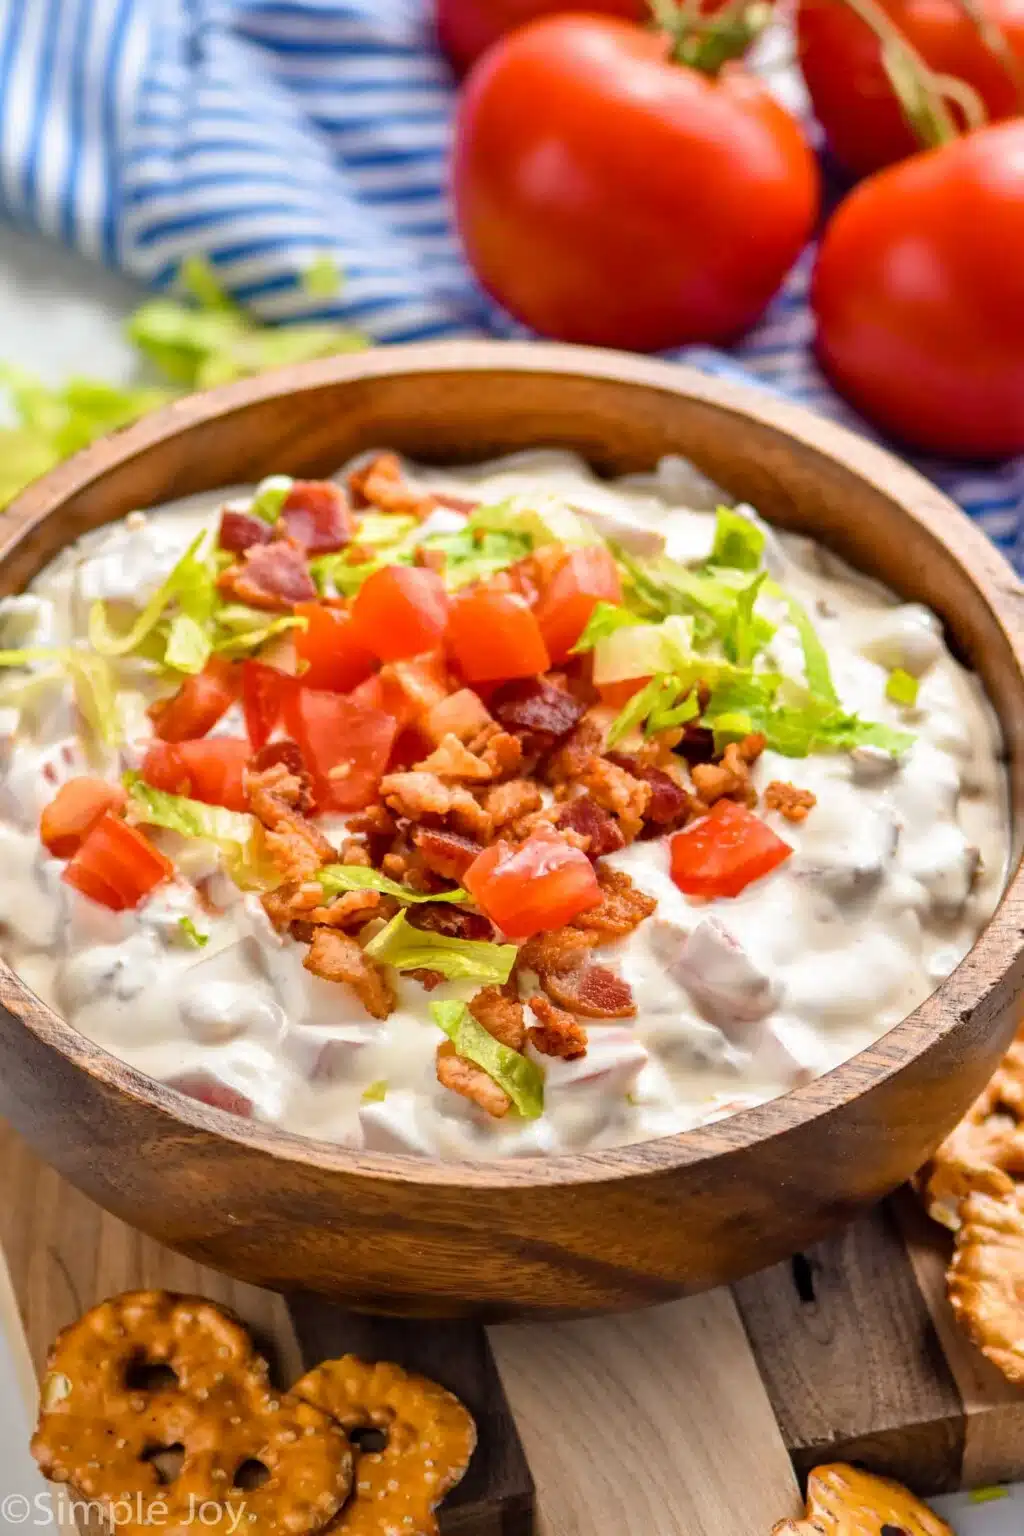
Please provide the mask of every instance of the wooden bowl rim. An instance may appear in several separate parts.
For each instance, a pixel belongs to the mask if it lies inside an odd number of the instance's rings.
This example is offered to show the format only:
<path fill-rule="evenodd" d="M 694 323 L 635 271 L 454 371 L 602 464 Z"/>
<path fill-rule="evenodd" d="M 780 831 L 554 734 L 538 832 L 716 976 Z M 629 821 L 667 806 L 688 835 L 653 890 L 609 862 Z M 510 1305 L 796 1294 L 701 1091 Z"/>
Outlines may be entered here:
<path fill-rule="evenodd" d="M 454 341 L 392 346 L 289 367 L 181 399 L 80 452 L 25 490 L 5 513 L 0 530 L 0 564 L 31 531 L 71 497 L 156 445 L 261 402 L 339 384 L 405 375 L 465 372 L 531 374 L 610 382 L 683 396 L 778 431 L 891 498 L 964 570 L 1002 629 L 1024 687 L 1024 588 L 1003 556 L 970 519 L 934 485 L 893 454 L 840 425 L 762 389 L 656 359 L 587 347 L 530 342 Z M 601 1183 L 676 1169 L 748 1147 L 797 1129 L 878 1088 L 986 1002 L 1024 951 L 1024 936 L 1009 911 L 1024 895 L 1024 861 L 1010 874 L 998 907 L 961 964 L 919 1007 L 865 1049 L 803 1087 L 693 1130 L 612 1148 L 489 1161 L 467 1159 L 437 1161 L 405 1154 L 375 1154 L 300 1135 L 204 1105 L 150 1079 L 74 1030 L 0 959 L 9 1010 L 31 1032 L 101 1084 L 188 1127 L 318 1172 L 412 1185 L 502 1189 Z M 950 1006 L 954 976 L 957 1001 Z"/>

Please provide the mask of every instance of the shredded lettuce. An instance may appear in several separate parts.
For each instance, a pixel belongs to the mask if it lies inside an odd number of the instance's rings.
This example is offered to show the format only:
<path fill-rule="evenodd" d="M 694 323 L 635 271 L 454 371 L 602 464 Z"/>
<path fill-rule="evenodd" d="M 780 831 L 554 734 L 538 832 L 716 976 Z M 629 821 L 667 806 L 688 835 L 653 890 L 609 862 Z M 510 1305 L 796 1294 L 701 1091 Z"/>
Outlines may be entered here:
<path fill-rule="evenodd" d="M 833 682 L 827 652 L 817 633 L 805 608 L 796 598 L 773 583 L 770 589 L 785 602 L 790 619 L 798 633 L 803 650 L 806 681 L 811 692 L 835 705 L 840 704 Z"/>
<path fill-rule="evenodd" d="M 590 522 L 556 497 L 518 495 L 500 502 L 476 508 L 470 517 L 468 527 L 473 533 L 488 532 L 519 535 L 527 538 L 533 548 L 555 543 L 572 547 L 603 543 L 601 537 Z"/>
<path fill-rule="evenodd" d="M 122 738 L 116 684 L 111 668 L 103 657 L 83 648 L 65 647 L 52 648 L 32 646 L 0 651 L 0 667 L 23 667 L 36 662 L 51 662 L 52 669 L 39 673 L 31 673 L 22 680 L 7 682 L 3 696 L 9 702 L 46 684 L 70 677 L 79 711 L 94 734 L 108 746 L 118 746 Z"/>
<path fill-rule="evenodd" d="M 619 626 L 599 640 L 594 650 L 593 679 L 599 685 L 648 677 L 661 673 L 673 672 L 693 655 L 693 620 L 681 615 L 673 615 L 658 624 L 638 622 L 633 625 Z"/>
<path fill-rule="evenodd" d="M 498 1041 L 472 1017 L 466 1004 L 461 1002 L 439 1002 L 430 1004 L 430 1012 L 435 1022 L 452 1042 L 458 1055 L 478 1066 L 503 1089 L 524 1119 L 535 1119 L 541 1116 L 544 1106 L 544 1078 L 542 1072 L 532 1060 Z"/>
<path fill-rule="evenodd" d="M 106 603 L 95 601 L 90 609 L 88 629 L 90 645 L 103 656 L 123 657 L 136 650 L 149 636 L 172 603 L 177 602 L 183 612 L 199 623 L 212 612 L 216 600 L 215 573 L 211 562 L 201 556 L 200 551 L 207 539 L 205 531 L 198 535 L 148 602 L 128 630 L 118 635 L 109 625 Z"/>
<path fill-rule="evenodd" d="M 432 903 L 437 902 L 460 904 L 470 901 L 469 893 L 461 889 L 438 893 L 423 893 L 414 891 L 369 868 L 339 864 L 333 864 L 322 867 L 316 875 L 328 900 L 343 893 L 360 890 L 371 890 L 392 896 L 405 904 Z"/>
<path fill-rule="evenodd" d="M 402 542 L 419 527 L 418 519 L 403 514 L 373 513 L 365 513 L 361 518 L 358 524 L 355 537 L 356 542 L 371 548 L 386 547 Z"/>
<path fill-rule="evenodd" d="M 605 639 L 619 629 L 637 626 L 643 622 L 640 618 L 625 607 L 604 601 L 598 601 L 592 611 L 590 618 L 579 639 L 572 648 L 572 654 L 579 654 L 593 650 L 601 640 Z"/>
<path fill-rule="evenodd" d="M 767 579 L 767 574 L 763 572 L 737 593 L 733 612 L 723 632 L 722 641 L 727 657 L 737 666 L 749 667 L 761 649 L 774 632 L 774 628 L 754 612 L 756 603 Z"/>
<path fill-rule="evenodd" d="M 506 569 L 530 553 L 532 546 L 530 538 L 523 533 L 511 531 L 475 531 L 469 525 L 455 533 L 430 535 L 421 541 L 422 549 L 441 551 L 445 556 L 445 584 L 449 590 L 454 590 Z"/>
<path fill-rule="evenodd" d="M 202 671 L 213 651 L 213 644 L 207 629 L 188 614 L 182 613 L 175 616 L 171 621 L 164 653 L 164 664 L 170 668 L 188 674 L 197 674 Z"/>
<path fill-rule="evenodd" d="M 615 553 L 623 581 L 625 604 L 643 617 L 657 621 L 673 615 L 688 615 L 693 619 L 695 644 L 701 648 L 721 641 L 733 625 L 738 601 L 749 584 L 736 570 L 695 571 L 665 556 L 646 558 L 635 557 L 617 547 Z M 760 651 L 774 633 L 774 627 L 759 615 L 751 618 L 751 636 Z"/>
<path fill-rule="evenodd" d="M 285 475 L 275 475 L 264 478 L 257 486 L 250 507 L 251 514 L 270 524 L 276 523 L 294 484 L 292 477 Z"/>
<path fill-rule="evenodd" d="M 254 816 L 159 790 L 145 783 L 137 773 L 127 772 L 122 778 L 129 795 L 127 814 L 130 820 L 167 829 L 189 838 L 203 839 L 216 843 L 224 852 L 229 872 L 236 883 L 245 888 L 267 889 L 277 883 L 277 875 L 264 854 L 262 829 Z"/>
<path fill-rule="evenodd" d="M 195 948 L 204 948 L 209 941 L 210 935 L 201 931 L 190 916 L 186 915 L 178 919 L 178 930 L 186 947 Z"/>
<path fill-rule="evenodd" d="M 901 668 L 896 668 L 890 673 L 886 686 L 886 696 L 893 702 L 903 707 L 910 708 L 916 704 L 919 688 L 919 680 Z"/>
<path fill-rule="evenodd" d="M 365 947 L 365 953 L 374 959 L 402 971 L 424 968 L 437 971 L 449 979 L 479 979 L 489 983 L 502 984 L 508 979 L 517 955 L 517 946 L 452 938 L 412 927 L 402 909 Z"/>
<path fill-rule="evenodd" d="M 738 674 L 716 686 L 702 717 L 703 723 L 714 731 L 717 746 L 752 732 L 763 733 L 768 747 L 788 757 L 804 757 L 813 752 L 846 751 L 860 745 L 874 745 L 898 757 L 913 744 L 914 736 L 879 723 L 866 721 L 778 675 Z"/>
<path fill-rule="evenodd" d="M 248 653 L 257 650 L 273 637 L 296 628 L 305 629 L 309 623 L 304 617 L 286 615 L 270 618 L 268 614 L 259 610 L 247 610 L 238 604 L 216 611 L 216 627 L 211 641 L 212 651 L 229 656 Z M 255 623 L 253 628 L 238 628 L 242 613 L 248 614 L 248 623 Z"/>
<path fill-rule="evenodd" d="M 711 565 L 731 567 L 746 571 L 756 571 L 760 567 L 765 544 L 765 533 L 747 518 L 728 508 L 721 506 L 717 509 L 715 535 L 710 560 Z"/>
<path fill-rule="evenodd" d="M 382 1102 L 387 1098 L 388 1084 L 386 1080 L 377 1080 L 366 1087 L 361 1096 L 361 1101 L 366 1104 Z"/>
<path fill-rule="evenodd" d="M 607 738 L 607 747 L 613 747 L 632 731 L 644 723 L 644 733 L 647 738 L 660 731 L 675 728 L 696 718 L 701 711 L 692 685 L 670 674 L 662 674 L 651 679 L 626 705 L 611 726 Z"/>

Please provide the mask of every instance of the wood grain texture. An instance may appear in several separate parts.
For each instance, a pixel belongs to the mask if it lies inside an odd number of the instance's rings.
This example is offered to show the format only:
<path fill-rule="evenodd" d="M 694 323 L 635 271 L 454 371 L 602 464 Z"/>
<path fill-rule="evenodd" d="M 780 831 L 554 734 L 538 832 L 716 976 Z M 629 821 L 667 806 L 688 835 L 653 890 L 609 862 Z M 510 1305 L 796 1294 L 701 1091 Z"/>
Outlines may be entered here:
<path fill-rule="evenodd" d="M 410 1158 L 359 1154 L 228 1117 L 146 1080 L 79 1037 L 0 967 L 0 1111 L 70 1180 L 120 1217 L 195 1259 L 261 1285 L 318 1290 L 362 1308 L 402 1314 L 567 1315 L 649 1304 L 728 1281 L 814 1241 L 892 1189 L 926 1158 L 987 1080 L 1015 1028 L 1013 1001 L 1024 985 L 1024 884 L 1017 871 L 999 912 L 962 965 L 914 1014 L 867 1051 L 817 1082 L 704 1129 L 636 1146 L 541 1160 L 436 1165 Z M 927 481 L 873 445 L 794 407 L 673 365 L 584 349 L 508 344 L 467 343 L 398 348 L 302 366 L 186 400 L 90 449 L 23 494 L 0 527 L 0 591 L 14 591 L 72 536 L 137 506 L 275 470 L 324 474 L 356 450 L 384 442 L 429 460 L 464 460 L 546 442 L 578 448 L 604 471 L 648 468 L 666 451 L 688 453 L 705 471 L 786 527 L 815 534 L 865 569 L 940 612 L 956 649 L 980 670 L 1001 718 L 1009 749 L 1019 846 L 1024 780 L 1024 603 L 1016 578 L 983 535 Z"/>

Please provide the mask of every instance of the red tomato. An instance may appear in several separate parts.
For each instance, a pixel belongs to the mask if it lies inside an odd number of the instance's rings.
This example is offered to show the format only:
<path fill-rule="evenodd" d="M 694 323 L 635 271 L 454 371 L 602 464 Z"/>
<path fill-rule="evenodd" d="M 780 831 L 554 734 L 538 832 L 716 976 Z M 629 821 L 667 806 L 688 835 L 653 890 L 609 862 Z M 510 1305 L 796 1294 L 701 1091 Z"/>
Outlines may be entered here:
<path fill-rule="evenodd" d="M 610 552 L 603 546 L 595 545 L 572 550 L 557 570 L 545 589 L 536 610 L 536 616 L 552 662 L 564 661 L 583 631 L 597 602 L 602 600 L 614 604 L 621 603 L 622 591 L 618 569 Z"/>
<path fill-rule="evenodd" d="M 62 879 L 93 900 L 116 910 L 134 908 L 157 885 L 174 874 L 174 865 L 142 833 L 107 811 L 95 824 L 63 871 Z"/>
<path fill-rule="evenodd" d="M 755 323 L 813 231 L 819 200 L 818 167 L 798 125 L 763 85 L 740 66 L 727 66 L 716 79 L 668 61 L 666 42 L 655 33 L 611 19 L 566 15 L 536 22 L 506 37 L 480 60 L 467 81 L 457 118 L 454 179 L 458 223 L 466 251 L 484 287 L 519 319 L 543 334 L 569 341 L 644 350 L 734 339 Z"/>
<path fill-rule="evenodd" d="M 647 0 L 436 0 L 436 23 L 441 46 L 459 73 L 466 71 L 482 52 L 505 33 L 543 16 L 572 11 L 606 14 L 637 22 L 646 22 L 651 15 Z"/>
<path fill-rule="evenodd" d="M 920 146 L 908 126 L 883 64 L 880 40 L 843 0 L 801 0 L 797 16 L 799 59 L 817 115 L 837 159 L 852 173 L 861 176 L 914 153 Z M 1011 73 L 986 44 L 967 7 L 956 0 L 878 0 L 881 6 L 930 67 L 968 83 L 979 93 L 993 120 L 1019 113 L 1022 103 Z M 1024 3 L 1020 0 L 983 0 L 984 19 L 1000 29 L 1024 76 Z"/>
<path fill-rule="evenodd" d="M 380 710 L 362 707 L 340 694 L 300 688 L 289 702 L 286 712 L 290 733 L 298 743 L 313 781 L 318 810 L 341 812 L 364 808 L 375 799 L 380 779 L 386 770 L 398 729 L 396 719 Z"/>
<path fill-rule="evenodd" d="M 432 570 L 415 567 L 387 566 L 372 574 L 363 584 L 352 603 L 352 642 L 364 646 L 383 661 L 394 661 L 434 649 L 439 643 L 447 625 L 449 602 L 442 578 Z"/>
<path fill-rule="evenodd" d="M 296 678 L 256 660 L 247 660 L 242 667 L 242 700 L 247 732 L 254 752 L 264 746 L 281 720 L 288 699 L 297 691 L 299 684 Z"/>
<path fill-rule="evenodd" d="M 295 645 L 299 661 L 308 664 L 301 675 L 302 686 L 348 693 L 376 670 L 376 656 L 354 638 L 352 617 L 349 612 L 316 602 L 304 602 L 296 605 L 295 614 L 307 620 L 306 628 L 295 630 Z"/>
<path fill-rule="evenodd" d="M 706 818 L 671 839 L 671 874 L 676 885 L 687 895 L 705 897 L 735 897 L 750 883 L 768 874 L 792 854 L 792 848 L 778 837 L 763 821 L 744 806 L 724 799 L 717 802 Z"/>
<path fill-rule="evenodd" d="M 448 632 L 448 643 L 463 675 L 471 683 L 505 680 L 542 673 L 550 667 L 550 660 L 537 619 L 525 600 L 516 594 L 479 586 L 458 599 L 453 605 Z"/>
<path fill-rule="evenodd" d="M 252 757 L 252 748 L 249 742 L 239 738 L 216 737 L 208 739 L 171 744 L 158 741 L 151 744 L 142 765 L 142 779 L 154 788 L 238 811 L 248 810 L 248 803 L 244 785 L 244 771 Z"/>
<path fill-rule="evenodd" d="M 571 846 L 553 832 L 537 832 L 516 848 L 500 840 L 477 856 L 462 879 L 479 907 L 510 939 L 525 939 L 540 931 L 559 928 L 603 900 L 593 864 L 581 850 Z"/>
<path fill-rule="evenodd" d="M 104 813 L 122 809 L 127 797 L 125 790 L 119 785 L 89 776 L 83 776 L 67 781 L 43 812 L 40 824 L 41 841 L 54 857 L 68 859 L 76 852 L 87 834 Z"/>
<path fill-rule="evenodd" d="M 617 709 L 622 709 L 637 692 L 653 679 L 649 676 L 636 679 L 631 679 L 596 685 L 602 702 Z"/>
<path fill-rule="evenodd" d="M 201 673 L 187 678 L 171 698 L 156 702 L 149 711 L 156 735 L 163 741 L 178 742 L 204 736 L 212 728 L 239 696 L 240 682 L 239 668 L 233 663 L 217 655 L 211 657 Z"/>
<path fill-rule="evenodd" d="M 990 126 L 878 173 L 857 187 L 839 207 L 822 241 L 812 287 L 819 359 L 843 395 L 886 431 L 922 449 L 969 458 L 1005 457 L 1024 452 L 1024 260 L 1017 259 L 1024 250 L 1024 119 Z"/>

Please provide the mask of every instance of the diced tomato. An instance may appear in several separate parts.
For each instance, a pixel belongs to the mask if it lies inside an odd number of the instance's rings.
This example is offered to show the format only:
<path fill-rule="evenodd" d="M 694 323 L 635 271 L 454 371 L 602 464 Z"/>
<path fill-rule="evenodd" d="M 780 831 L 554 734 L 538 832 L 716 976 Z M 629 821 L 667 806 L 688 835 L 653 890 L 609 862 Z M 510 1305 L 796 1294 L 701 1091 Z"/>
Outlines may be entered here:
<path fill-rule="evenodd" d="M 209 739 L 176 743 L 155 742 L 150 745 L 142 765 L 142 777 L 151 787 L 238 811 L 248 809 L 244 785 L 244 771 L 251 759 L 253 750 L 249 742 L 240 738 L 215 737 Z"/>
<path fill-rule="evenodd" d="M 254 752 L 264 746 L 283 717 L 287 700 L 296 692 L 299 686 L 298 680 L 290 675 L 251 658 L 242 665 L 241 694 L 247 732 Z"/>
<path fill-rule="evenodd" d="M 350 692 L 349 699 L 362 707 L 377 709 L 389 714 L 404 728 L 424 718 L 435 705 L 447 697 L 449 684 L 446 661 L 443 653 L 439 651 L 386 665 L 376 674 Z"/>
<path fill-rule="evenodd" d="M 676 885 L 687 895 L 706 897 L 735 897 L 749 884 L 769 874 L 792 854 L 793 849 L 781 839 L 757 816 L 744 806 L 724 798 L 715 804 L 707 817 L 673 837 L 671 843 L 671 874 Z"/>
<path fill-rule="evenodd" d="M 448 621 L 449 602 L 442 578 L 432 570 L 415 567 L 387 566 L 373 573 L 363 584 L 354 600 L 352 610 L 354 640 L 368 648 L 383 661 L 395 661 L 435 649 L 439 645 Z"/>
<path fill-rule="evenodd" d="M 505 680 L 539 674 L 549 669 L 550 660 L 537 619 L 525 600 L 517 594 L 499 591 L 482 585 L 466 593 L 453 604 L 448 631 L 448 644 L 466 680 L 472 683 Z"/>
<path fill-rule="evenodd" d="M 296 481 L 283 503 L 280 520 L 289 537 L 304 547 L 311 556 L 341 549 L 351 541 L 356 523 L 344 491 L 332 482 Z"/>
<path fill-rule="evenodd" d="M 173 697 L 156 702 L 147 712 L 154 724 L 155 734 L 164 741 L 179 742 L 205 736 L 239 696 L 241 681 L 237 665 L 217 655 L 211 657 L 201 673 L 187 678 Z"/>
<path fill-rule="evenodd" d="M 122 809 L 127 797 L 125 790 L 119 785 L 89 776 L 82 776 L 67 781 L 43 811 L 40 824 L 41 840 L 51 854 L 58 858 L 68 859 L 76 852 L 87 834 L 104 813 Z"/>
<path fill-rule="evenodd" d="M 585 854 L 552 832 L 537 832 L 516 849 L 502 840 L 485 849 L 466 870 L 463 883 L 483 912 L 511 939 L 525 939 L 538 932 L 558 928 L 602 901 L 602 895 L 593 866 Z"/>
<path fill-rule="evenodd" d="M 330 607 L 318 602 L 304 602 L 296 605 L 295 616 L 306 619 L 306 628 L 295 630 L 295 645 L 298 658 L 307 665 L 300 673 L 302 686 L 330 691 L 347 692 L 359 685 L 375 671 L 377 663 L 375 654 L 355 639 L 352 618 L 347 610 Z"/>
<path fill-rule="evenodd" d="M 557 663 L 565 659 L 583 632 L 598 600 L 618 604 L 622 598 L 621 582 L 616 564 L 609 550 L 601 544 L 570 550 L 545 588 L 536 610 L 537 619 L 552 661 Z"/>
<path fill-rule="evenodd" d="M 617 709 L 623 708 L 631 698 L 651 681 L 651 677 L 643 677 L 635 679 L 623 680 L 597 685 L 598 690 L 602 703 Z"/>
<path fill-rule="evenodd" d="M 96 823 L 64 870 L 62 878 L 91 899 L 114 910 L 123 910 L 136 907 L 151 890 L 174 874 L 174 866 L 139 829 L 129 826 L 108 811 Z"/>
<path fill-rule="evenodd" d="M 395 718 L 381 710 L 363 707 L 340 694 L 299 688 L 285 711 L 290 733 L 298 743 L 313 781 L 317 805 L 321 811 L 346 811 L 363 808 L 374 800 L 379 782 L 386 769 L 399 726 Z"/>

